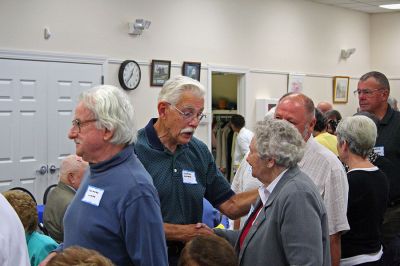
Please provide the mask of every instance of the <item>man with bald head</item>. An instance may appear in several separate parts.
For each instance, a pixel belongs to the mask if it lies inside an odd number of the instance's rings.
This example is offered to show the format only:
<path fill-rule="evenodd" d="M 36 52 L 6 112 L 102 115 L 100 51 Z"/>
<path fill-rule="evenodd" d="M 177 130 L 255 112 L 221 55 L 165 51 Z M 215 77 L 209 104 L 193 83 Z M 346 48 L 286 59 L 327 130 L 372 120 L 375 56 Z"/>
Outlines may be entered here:
<path fill-rule="evenodd" d="M 63 219 L 65 212 L 81 182 L 82 177 L 88 165 L 88 163 L 82 160 L 82 158 L 76 155 L 68 155 L 62 162 L 60 167 L 59 182 L 55 188 L 50 192 L 47 201 L 44 212 L 44 224 L 49 233 L 49 235 L 59 243 L 63 242 Z"/>
<path fill-rule="evenodd" d="M 324 114 L 325 113 L 328 111 L 333 109 L 333 107 L 331 103 L 325 101 L 321 101 L 323 102 L 318 103 L 317 108 L 319 110 Z"/>
<path fill-rule="evenodd" d="M 275 118 L 287 120 L 297 128 L 306 142 L 306 147 L 304 157 L 299 163 L 300 169 L 306 173 L 315 183 L 323 199 L 327 211 L 328 217 L 330 241 L 331 257 L 332 265 L 339 265 L 341 254 L 340 238 L 341 232 L 349 230 L 349 226 L 346 215 L 347 213 L 348 187 L 347 177 L 342 164 L 334 154 L 326 148 L 314 140 L 312 134 L 316 121 L 314 104 L 312 100 L 303 94 L 294 93 L 290 93 L 283 96 L 279 101 L 275 111 Z"/>

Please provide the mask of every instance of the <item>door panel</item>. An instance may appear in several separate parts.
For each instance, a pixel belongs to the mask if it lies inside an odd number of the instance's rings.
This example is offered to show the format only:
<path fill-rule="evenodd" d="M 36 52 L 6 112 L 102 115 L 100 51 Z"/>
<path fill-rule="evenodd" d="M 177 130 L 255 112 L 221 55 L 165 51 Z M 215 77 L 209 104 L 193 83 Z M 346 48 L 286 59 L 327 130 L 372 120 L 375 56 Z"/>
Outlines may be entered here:
<path fill-rule="evenodd" d="M 75 153 L 75 145 L 67 136 L 74 114 L 74 109 L 76 105 L 79 94 L 83 91 L 97 85 L 101 84 L 102 65 L 84 64 L 60 63 L 52 63 L 48 73 L 48 78 L 49 90 L 48 92 L 49 98 L 53 100 L 48 102 L 48 119 L 49 123 L 48 132 L 48 139 L 49 143 L 54 143 L 54 145 L 48 145 L 48 163 L 49 167 L 54 166 L 52 167 L 58 170 L 49 172 L 49 185 L 58 182 L 58 171 L 61 160 L 70 154 Z"/>
<path fill-rule="evenodd" d="M 40 192 L 40 187 L 45 185 L 47 181 L 42 175 L 36 172 L 47 159 L 47 151 L 44 149 L 47 135 L 46 128 L 46 94 L 44 89 L 45 79 L 45 74 L 41 69 L 46 65 L 42 62 L 33 62 L 17 60 L 0 60 L 0 121 L 7 132 L 4 137 L 0 139 L 1 154 L 0 165 L 0 190 L 3 191 L 12 187 L 21 186 L 27 188 L 34 194 Z"/>
<path fill-rule="evenodd" d="M 0 192 L 18 186 L 24 187 L 32 192 L 38 202 L 42 202 L 42 196 L 47 186 L 58 182 L 58 170 L 61 160 L 66 156 L 75 152 L 73 142 L 68 139 L 67 134 L 70 127 L 78 95 L 84 90 L 101 83 L 102 65 L 96 64 L 87 64 L 33 61 L 0 59 L 0 122 L 2 126 L 0 133 Z M 50 165 L 56 170 L 50 172 Z"/>

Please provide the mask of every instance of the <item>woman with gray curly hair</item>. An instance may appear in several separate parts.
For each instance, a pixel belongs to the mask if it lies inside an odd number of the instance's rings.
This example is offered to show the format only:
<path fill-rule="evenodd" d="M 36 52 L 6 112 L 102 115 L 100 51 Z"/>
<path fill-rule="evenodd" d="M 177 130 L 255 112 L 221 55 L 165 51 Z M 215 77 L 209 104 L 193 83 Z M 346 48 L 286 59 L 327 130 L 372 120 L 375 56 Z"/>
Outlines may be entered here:
<path fill-rule="evenodd" d="M 216 233 L 235 243 L 236 250 L 239 255 L 239 265 L 330 265 L 330 254 L 327 215 L 321 196 L 311 179 L 298 168 L 297 163 L 301 160 L 304 153 L 304 140 L 296 128 L 285 120 L 268 119 L 257 123 L 254 136 L 250 145 L 250 151 L 247 160 L 252 167 L 252 175 L 261 181 L 262 185 L 259 189 L 259 197 L 244 226 L 241 231 L 230 231 L 214 229 Z"/>
<path fill-rule="evenodd" d="M 371 163 L 368 158 L 368 155 L 373 149 L 377 135 L 377 129 L 375 123 L 369 118 L 365 116 L 356 116 L 343 119 L 339 124 L 336 131 L 338 142 L 338 149 L 339 157 L 349 168 L 347 175 L 349 186 L 349 191 L 347 215 L 351 230 L 341 237 L 341 245 L 342 253 L 341 265 L 382 265 L 381 259 L 382 255 L 382 246 L 381 227 L 388 200 L 389 184 L 387 179 L 383 172 Z"/>

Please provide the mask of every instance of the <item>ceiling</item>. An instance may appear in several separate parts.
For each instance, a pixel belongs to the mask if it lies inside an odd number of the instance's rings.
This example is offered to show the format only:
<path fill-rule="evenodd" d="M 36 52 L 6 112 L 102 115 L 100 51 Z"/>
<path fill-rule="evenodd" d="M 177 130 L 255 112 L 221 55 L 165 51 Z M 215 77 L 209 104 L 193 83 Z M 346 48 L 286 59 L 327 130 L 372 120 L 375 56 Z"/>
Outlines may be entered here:
<path fill-rule="evenodd" d="M 393 10 L 381 8 L 380 9 L 379 5 L 388 4 L 400 4 L 400 1 L 394 0 L 339 0 L 310 0 L 310 1 L 329 5 L 355 10 L 367 13 L 374 13 L 395 12 L 399 12 L 400 10 Z"/>

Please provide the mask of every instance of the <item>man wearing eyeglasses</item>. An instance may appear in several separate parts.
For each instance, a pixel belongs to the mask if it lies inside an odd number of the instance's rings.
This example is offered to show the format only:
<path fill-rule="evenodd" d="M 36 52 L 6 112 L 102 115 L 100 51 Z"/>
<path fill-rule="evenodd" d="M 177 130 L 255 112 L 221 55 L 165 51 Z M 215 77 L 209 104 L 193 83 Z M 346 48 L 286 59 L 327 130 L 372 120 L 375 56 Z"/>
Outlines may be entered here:
<path fill-rule="evenodd" d="M 89 168 L 64 216 L 64 241 L 58 250 L 76 245 L 95 250 L 107 257 L 116 265 L 168 265 L 166 245 L 159 199 L 150 175 L 144 168 L 134 153 L 132 144 L 136 138 L 133 108 L 123 91 L 113 86 L 103 85 L 83 92 L 80 96 L 68 137 L 74 141 L 77 155 L 89 163 Z"/>
<path fill-rule="evenodd" d="M 378 135 L 374 150 L 379 155 L 383 156 L 390 160 L 396 168 L 390 173 L 397 173 L 394 175 L 387 175 L 390 183 L 389 204 L 384 218 L 383 227 L 383 236 L 385 244 L 389 244 L 396 235 L 400 233 L 400 113 L 393 110 L 387 102 L 390 92 L 390 87 L 389 82 L 386 76 L 379 72 L 373 71 L 363 75 L 359 80 L 357 89 L 354 93 L 358 96 L 360 111 L 365 111 L 373 114 L 380 119 L 378 126 Z"/>
<path fill-rule="evenodd" d="M 159 117 L 150 120 L 146 127 L 138 131 L 138 139 L 135 145 L 135 150 L 139 158 L 152 177 L 159 194 L 164 225 L 167 241 L 169 260 L 170 265 L 176 265 L 182 248 L 185 242 L 198 235 L 214 233 L 202 224 L 203 197 L 207 199 L 211 204 L 229 217 L 235 219 L 246 214 L 251 204 L 257 197 L 256 190 L 235 195 L 226 179 L 217 168 L 212 155 L 205 144 L 193 136 L 194 132 L 205 115 L 203 114 L 205 90 L 201 83 L 188 77 L 178 76 L 166 82 L 159 94 L 157 108 Z"/>

